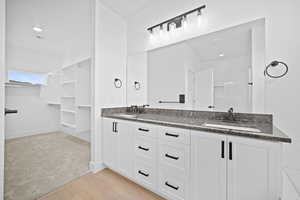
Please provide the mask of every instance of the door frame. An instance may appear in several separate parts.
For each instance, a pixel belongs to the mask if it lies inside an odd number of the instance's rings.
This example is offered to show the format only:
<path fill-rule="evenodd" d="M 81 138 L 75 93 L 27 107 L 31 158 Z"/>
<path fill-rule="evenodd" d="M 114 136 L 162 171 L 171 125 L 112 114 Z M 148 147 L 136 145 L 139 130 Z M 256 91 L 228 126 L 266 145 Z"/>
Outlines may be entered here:
<path fill-rule="evenodd" d="M 5 121 L 4 117 L 5 99 L 5 87 L 4 87 L 6 75 L 5 62 L 5 35 L 6 31 L 5 27 L 6 21 L 6 4 L 5 0 L 0 0 L 0 113 L 0 164 L 0 200 L 4 200 L 4 139 Z"/>

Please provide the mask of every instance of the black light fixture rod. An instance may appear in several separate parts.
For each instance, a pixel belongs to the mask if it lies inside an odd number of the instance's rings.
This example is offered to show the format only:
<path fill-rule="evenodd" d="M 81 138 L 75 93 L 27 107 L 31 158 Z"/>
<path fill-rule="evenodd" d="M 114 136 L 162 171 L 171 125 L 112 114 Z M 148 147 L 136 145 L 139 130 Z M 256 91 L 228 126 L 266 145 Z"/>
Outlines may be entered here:
<path fill-rule="evenodd" d="M 186 16 L 190 14 L 203 9 L 206 8 L 206 5 L 202 5 L 202 6 L 186 12 L 177 16 L 167 20 L 158 24 L 148 28 L 148 29 L 146 30 L 151 31 L 155 28 L 163 25 L 176 19 L 181 17 Z"/>

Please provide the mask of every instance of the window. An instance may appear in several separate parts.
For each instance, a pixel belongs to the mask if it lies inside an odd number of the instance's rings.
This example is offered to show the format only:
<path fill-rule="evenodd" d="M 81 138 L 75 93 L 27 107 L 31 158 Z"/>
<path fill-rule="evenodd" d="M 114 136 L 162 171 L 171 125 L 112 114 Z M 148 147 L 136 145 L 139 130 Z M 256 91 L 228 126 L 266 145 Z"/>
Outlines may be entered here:
<path fill-rule="evenodd" d="M 25 83 L 38 84 L 42 84 L 42 85 L 46 84 L 47 79 L 47 75 L 45 74 L 37 74 L 21 72 L 9 71 L 8 74 L 8 80 L 11 82 L 20 82 Z"/>

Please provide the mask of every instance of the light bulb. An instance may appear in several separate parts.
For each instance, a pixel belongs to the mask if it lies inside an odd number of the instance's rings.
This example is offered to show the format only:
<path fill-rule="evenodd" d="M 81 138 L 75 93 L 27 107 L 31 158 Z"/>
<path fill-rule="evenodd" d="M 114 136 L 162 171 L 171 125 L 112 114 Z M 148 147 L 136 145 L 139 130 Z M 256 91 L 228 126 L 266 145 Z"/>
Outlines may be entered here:
<path fill-rule="evenodd" d="M 201 8 L 199 11 L 198 9 L 197 18 L 198 25 L 201 25 L 202 23 L 202 15 Z"/>
<path fill-rule="evenodd" d="M 35 26 L 33 27 L 33 31 L 38 32 L 36 33 L 40 33 L 44 31 L 43 30 L 41 27 Z"/>
<path fill-rule="evenodd" d="M 173 22 L 169 24 L 169 31 L 172 31 L 176 29 L 176 23 Z"/>
<path fill-rule="evenodd" d="M 182 23 L 182 27 L 185 28 L 187 27 L 187 16 L 183 16 Z"/>

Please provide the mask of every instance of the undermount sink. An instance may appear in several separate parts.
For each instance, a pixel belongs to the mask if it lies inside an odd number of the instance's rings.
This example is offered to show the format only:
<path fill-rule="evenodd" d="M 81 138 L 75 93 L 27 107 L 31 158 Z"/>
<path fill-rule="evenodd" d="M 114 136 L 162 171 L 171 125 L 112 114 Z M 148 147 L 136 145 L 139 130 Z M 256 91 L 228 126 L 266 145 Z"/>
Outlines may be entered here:
<path fill-rule="evenodd" d="M 118 114 L 118 116 L 122 117 L 131 118 L 135 118 L 138 116 L 135 114 Z"/>
<path fill-rule="evenodd" d="M 230 125 L 214 124 L 209 123 L 205 123 L 204 126 L 214 128 L 218 128 L 227 129 L 241 131 L 245 131 L 252 132 L 261 133 L 261 131 L 260 130 L 255 128 L 243 127 Z"/>

